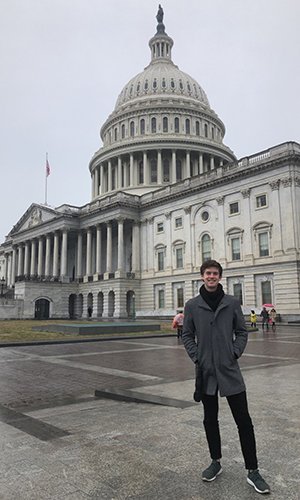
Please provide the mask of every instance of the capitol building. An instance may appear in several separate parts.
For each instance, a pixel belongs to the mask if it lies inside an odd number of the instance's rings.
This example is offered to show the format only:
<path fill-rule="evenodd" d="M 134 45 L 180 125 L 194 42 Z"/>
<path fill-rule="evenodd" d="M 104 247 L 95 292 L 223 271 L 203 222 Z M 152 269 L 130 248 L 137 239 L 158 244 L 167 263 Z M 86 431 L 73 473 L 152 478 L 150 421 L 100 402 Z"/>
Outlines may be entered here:
<path fill-rule="evenodd" d="M 94 318 L 170 317 L 199 291 L 201 283 L 199 269 L 202 262 L 210 258 L 218 260 L 224 268 L 223 283 L 225 291 L 237 297 L 246 313 L 251 309 L 260 310 L 263 303 L 272 303 L 283 320 L 300 320 L 300 144 L 287 142 L 239 159 L 224 142 L 225 125 L 210 105 L 206 93 L 195 79 L 179 69 L 172 59 L 173 39 L 167 34 L 163 21 L 163 12 L 159 8 L 156 34 L 149 40 L 150 62 L 144 70 L 132 78 L 120 92 L 113 110 L 100 129 L 102 143 L 88 164 L 92 193 L 90 202 L 80 208 L 66 204 L 55 208 L 34 202 L 11 230 L 0 247 L 0 279 L 5 285 L 2 303 L 10 304 L 12 316 L 22 318 L 87 318 L 89 313 Z"/>

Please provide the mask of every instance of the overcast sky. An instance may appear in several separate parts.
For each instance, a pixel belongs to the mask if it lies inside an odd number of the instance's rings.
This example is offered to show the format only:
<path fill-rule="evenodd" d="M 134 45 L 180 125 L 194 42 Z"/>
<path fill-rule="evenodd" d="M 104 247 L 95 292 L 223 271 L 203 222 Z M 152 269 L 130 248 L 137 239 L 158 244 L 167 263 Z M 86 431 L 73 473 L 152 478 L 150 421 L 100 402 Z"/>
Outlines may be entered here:
<path fill-rule="evenodd" d="M 0 151 L 1 195 L 0 242 L 33 202 L 43 203 L 45 198 L 45 156 L 48 151 L 51 171 L 48 181 L 48 202 L 52 207 L 65 203 L 80 206 L 90 201 L 91 186 L 88 165 L 93 153 L 101 146 L 99 132 L 101 126 L 113 109 L 118 95 L 128 80 L 141 71 L 150 61 L 149 39 L 155 34 L 158 1 L 148 0 L 0 0 L 1 11 L 0 24 Z M 239 158 L 255 153 L 285 141 L 300 141 L 300 28 L 300 0 L 162 0 L 166 32 L 174 39 L 173 60 L 180 68 L 196 79 L 205 91 L 212 107 L 226 125 L 225 142 Z"/>

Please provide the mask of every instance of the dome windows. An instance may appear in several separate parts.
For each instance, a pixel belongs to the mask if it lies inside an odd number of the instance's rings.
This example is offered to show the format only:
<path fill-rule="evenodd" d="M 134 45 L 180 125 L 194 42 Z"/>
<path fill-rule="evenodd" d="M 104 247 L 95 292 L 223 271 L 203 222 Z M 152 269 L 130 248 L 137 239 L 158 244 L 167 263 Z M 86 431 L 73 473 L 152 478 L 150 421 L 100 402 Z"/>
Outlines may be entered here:
<path fill-rule="evenodd" d="M 165 89 L 166 87 L 166 81 L 164 77 L 162 80 L 162 88 Z"/>
<path fill-rule="evenodd" d="M 152 133 L 156 133 L 157 130 L 156 119 L 154 116 L 152 119 L 151 117 L 151 131 Z"/>
<path fill-rule="evenodd" d="M 168 132 L 168 119 L 167 117 L 163 117 L 163 132 L 166 132 L 164 133 Z"/>
<path fill-rule="evenodd" d="M 130 124 L 130 137 L 134 137 L 134 131 L 135 133 L 134 126 L 134 121 L 131 121 Z"/>
<path fill-rule="evenodd" d="M 187 89 L 190 96 L 191 94 L 191 87 L 188 81 L 187 84 Z"/>
<path fill-rule="evenodd" d="M 147 93 L 149 86 L 148 81 L 146 78 L 144 85 L 144 89 L 146 93 Z"/>
<path fill-rule="evenodd" d="M 121 136 L 123 140 L 125 137 L 125 124 L 122 124 L 121 129 Z"/>
<path fill-rule="evenodd" d="M 117 141 L 118 139 L 118 131 L 116 127 L 114 130 L 114 140 Z"/>
<path fill-rule="evenodd" d="M 140 90 L 140 82 L 138 82 L 136 90 L 137 94 L 139 94 Z"/>
<path fill-rule="evenodd" d="M 175 83 L 173 78 L 171 78 L 171 82 L 170 85 L 172 90 L 174 91 L 175 89 Z"/>
<path fill-rule="evenodd" d="M 208 126 L 205 122 L 204 127 L 204 135 L 206 139 L 208 136 Z"/>
<path fill-rule="evenodd" d="M 146 120 L 142 119 L 140 121 L 140 134 L 143 135 L 145 134 L 145 121 Z"/>
<path fill-rule="evenodd" d="M 184 90 L 183 84 L 181 78 L 179 81 L 179 87 L 181 92 L 183 93 L 183 88 Z"/>
<path fill-rule="evenodd" d="M 196 135 L 199 136 L 200 136 L 200 122 L 198 121 L 196 121 Z"/>
<path fill-rule="evenodd" d="M 157 80 L 158 79 L 154 78 L 153 83 L 153 88 L 156 92 L 157 88 Z"/>
<path fill-rule="evenodd" d="M 190 130 L 190 121 L 191 120 L 187 119 L 185 121 L 185 128 L 186 134 L 190 135 L 191 131 Z"/>
<path fill-rule="evenodd" d="M 177 117 L 175 117 L 174 124 L 174 129 L 175 133 L 179 133 L 179 118 Z"/>

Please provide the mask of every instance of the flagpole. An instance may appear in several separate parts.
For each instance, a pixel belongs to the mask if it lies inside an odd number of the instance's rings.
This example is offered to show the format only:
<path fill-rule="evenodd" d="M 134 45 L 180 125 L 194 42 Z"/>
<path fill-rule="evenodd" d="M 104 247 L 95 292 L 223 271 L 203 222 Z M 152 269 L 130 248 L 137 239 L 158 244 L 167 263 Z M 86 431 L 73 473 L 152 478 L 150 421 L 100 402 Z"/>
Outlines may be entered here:
<path fill-rule="evenodd" d="M 45 173 L 45 205 L 47 205 L 47 183 L 48 173 L 47 169 L 48 161 L 48 154 L 46 151 L 46 156 Z"/>

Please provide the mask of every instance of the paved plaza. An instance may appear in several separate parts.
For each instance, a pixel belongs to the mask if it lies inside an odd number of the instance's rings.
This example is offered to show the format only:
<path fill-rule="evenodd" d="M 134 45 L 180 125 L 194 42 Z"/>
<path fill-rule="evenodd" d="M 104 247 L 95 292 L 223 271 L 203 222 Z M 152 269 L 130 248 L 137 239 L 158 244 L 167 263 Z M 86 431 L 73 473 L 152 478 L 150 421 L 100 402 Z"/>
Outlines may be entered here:
<path fill-rule="evenodd" d="M 0 348 L 0 432 L 1 452 L 0 500 L 82 499 L 187 500 L 248 500 L 261 497 L 246 482 L 246 475 L 240 450 L 237 431 L 225 398 L 220 401 L 220 423 L 223 448 L 223 473 L 213 483 L 202 483 L 201 472 L 210 462 L 202 423 L 202 405 L 192 402 L 194 368 L 181 343 L 175 336 L 162 337 L 122 339 L 111 341 L 36 346 L 8 347 Z M 272 488 L 271 498 L 275 500 L 300 500 L 299 402 L 300 398 L 300 326 L 278 326 L 276 333 L 250 333 L 247 347 L 240 363 L 247 386 L 250 412 L 255 425 L 260 471 Z M 107 397 L 95 397 L 95 390 L 99 394 Z"/>

